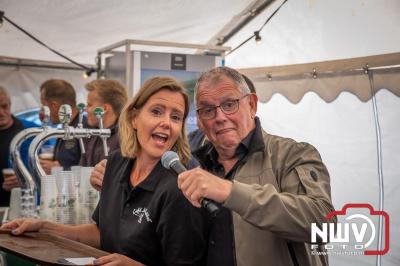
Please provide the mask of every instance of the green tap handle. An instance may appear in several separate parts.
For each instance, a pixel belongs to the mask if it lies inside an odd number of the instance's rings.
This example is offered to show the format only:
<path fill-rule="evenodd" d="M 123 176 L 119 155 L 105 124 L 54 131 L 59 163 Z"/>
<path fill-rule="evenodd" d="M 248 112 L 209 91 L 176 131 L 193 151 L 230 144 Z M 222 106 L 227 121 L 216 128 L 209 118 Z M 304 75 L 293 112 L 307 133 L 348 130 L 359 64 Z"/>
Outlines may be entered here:
<path fill-rule="evenodd" d="M 84 103 L 79 103 L 77 106 L 78 110 L 80 111 L 84 111 L 86 106 Z"/>
<path fill-rule="evenodd" d="M 101 117 L 104 113 L 104 109 L 101 107 L 96 107 L 93 112 L 94 115 L 96 116 L 101 115 Z"/>

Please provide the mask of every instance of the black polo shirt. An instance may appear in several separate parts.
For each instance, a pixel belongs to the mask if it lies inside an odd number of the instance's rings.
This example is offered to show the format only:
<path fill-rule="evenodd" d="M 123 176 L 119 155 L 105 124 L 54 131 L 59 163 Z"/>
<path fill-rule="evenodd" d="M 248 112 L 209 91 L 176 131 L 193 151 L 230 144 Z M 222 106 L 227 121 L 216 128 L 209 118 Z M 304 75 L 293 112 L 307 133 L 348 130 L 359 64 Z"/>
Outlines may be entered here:
<path fill-rule="evenodd" d="M 62 167 L 66 170 L 70 170 L 71 166 L 75 166 L 79 165 L 81 155 L 81 151 L 78 139 L 64 140 L 62 138 L 58 138 L 55 146 L 54 153 L 54 159 L 59 162 Z M 79 115 L 76 115 L 74 119 L 70 122 L 69 126 L 77 127 L 79 120 Z M 87 125 L 87 119 L 84 115 L 83 120 L 83 125 L 86 129 Z"/>
<path fill-rule="evenodd" d="M 120 152 L 114 152 L 108 160 L 99 203 L 92 217 L 98 226 L 100 232 L 101 248 L 109 252 L 120 253 L 147 265 L 204 265 L 207 238 L 204 220 L 200 210 L 192 206 L 177 187 L 177 177 L 158 163 L 146 179 L 135 187 L 130 184 L 130 173 L 134 163 L 134 159 L 122 157 Z"/>
<path fill-rule="evenodd" d="M 236 265 L 234 236 L 232 215 L 231 211 L 220 204 L 219 203 L 220 211 L 216 217 L 209 219 L 210 225 L 210 231 L 207 261 L 207 266 L 231 266 Z M 245 163 L 249 155 L 264 146 L 262 135 L 261 126 L 258 118 L 256 116 L 255 120 L 256 126 L 241 142 L 238 146 L 235 152 L 235 156 L 238 160 L 229 173 L 225 175 L 223 165 L 218 162 L 218 154 L 213 145 L 209 142 L 195 152 L 194 155 L 200 163 L 202 168 L 213 174 L 225 179 L 232 180 L 238 168 Z"/>

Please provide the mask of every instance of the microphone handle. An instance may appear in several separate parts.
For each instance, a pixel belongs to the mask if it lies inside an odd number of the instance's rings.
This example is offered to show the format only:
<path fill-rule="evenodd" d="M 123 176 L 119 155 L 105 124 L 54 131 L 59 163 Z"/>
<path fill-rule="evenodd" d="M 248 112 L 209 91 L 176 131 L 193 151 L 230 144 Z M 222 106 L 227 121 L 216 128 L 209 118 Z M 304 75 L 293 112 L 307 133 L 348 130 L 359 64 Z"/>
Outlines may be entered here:
<path fill-rule="evenodd" d="M 201 206 L 213 217 L 215 217 L 218 213 L 220 210 L 220 209 L 216 203 L 216 202 L 210 199 L 205 198 L 201 198 L 200 201 Z M 183 164 L 178 161 L 175 162 L 170 165 L 170 166 L 178 175 L 183 172 L 187 170 Z"/>
<path fill-rule="evenodd" d="M 217 216 L 218 212 L 219 214 L 220 209 L 217 204 L 213 200 L 206 198 L 201 198 L 200 202 L 202 207 L 213 217 Z"/>
<path fill-rule="evenodd" d="M 175 160 L 177 161 L 171 163 L 170 166 L 174 172 L 178 175 L 182 173 L 183 172 L 187 171 L 186 167 L 178 160 Z"/>

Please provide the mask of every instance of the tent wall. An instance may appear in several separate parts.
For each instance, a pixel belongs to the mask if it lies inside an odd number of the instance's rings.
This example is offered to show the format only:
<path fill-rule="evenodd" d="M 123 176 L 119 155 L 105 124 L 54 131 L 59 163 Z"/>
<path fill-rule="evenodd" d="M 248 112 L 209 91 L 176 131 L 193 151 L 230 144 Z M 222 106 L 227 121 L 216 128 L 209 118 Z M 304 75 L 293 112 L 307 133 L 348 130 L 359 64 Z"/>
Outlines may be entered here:
<path fill-rule="evenodd" d="M 54 78 L 57 79 L 63 79 L 71 83 L 77 91 L 77 102 L 82 102 L 86 103 L 86 92 L 84 86 L 85 83 L 90 81 L 90 79 L 84 79 L 82 75 L 83 71 L 34 67 L 0 66 L 0 85 L 4 87 L 8 90 L 11 97 L 12 105 L 12 111 L 13 113 L 32 108 L 40 107 L 40 94 L 39 89 L 41 84 L 48 79 Z"/>
<path fill-rule="evenodd" d="M 333 204 L 336 209 L 340 209 L 345 203 L 369 203 L 378 209 L 378 182 L 377 155 L 374 122 L 371 99 L 364 103 L 352 94 L 344 92 L 334 101 L 328 104 L 313 92 L 308 92 L 299 103 L 294 104 L 279 94 L 275 94 L 268 103 L 259 103 L 258 112 L 263 127 L 269 133 L 283 136 L 310 143 L 318 149 L 330 173 Z M 379 91 L 376 95 L 378 106 L 382 137 L 383 166 L 385 210 L 390 214 L 390 252 L 382 257 L 382 265 L 397 265 L 400 260 L 400 255 L 398 251 L 400 247 L 400 211 L 398 207 L 400 186 L 398 170 L 398 165 L 400 161 L 400 137 L 398 133 L 400 129 L 400 98 L 385 89 Z M 375 256 L 330 256 L 331 265 L 375 265 Z"/>
<path fill-rule="evenodd" d="M 280 70 L 281 75 L 272 75 L 272 81 L 267 73 L 273 73 L 271 68 L 249 69 L 240 69 L 255 82 L 257 93 L 260 99 L 257 115 L 261 118 L 263 128 L 270 133 L 311 143 L 318 149 L 330 173 L 333 204 L 337 210 L 347 203 L 370 203 L 375 209 L 379 209 L 379 185 L 376 128 L 372 102 L 372 95 L 376 99 L 382 144 L 382 158 L 384 189 L 384 210 L 390 215 L 390 249 L 388 254 L 382 256 L 382 265 L 399 265 L 400 255 L 398 251 L 400 247 L 400 211 L 398 207 L 400 186 L 398 170 L 400 159 L 400 105 L 400 72 L 398 67 L 389 67 L 371 70 L 367 74 L 362 70 L 342 69 L 338 68 L 333 72 L 318 73 L 314 78 L 312 74 L 302 75 L 293 72 L 294 66 L 274 68 Z M 331 265 L 376 265 L 376 256 L 360 256 L 330 255 Z M 376 240 L 372 245 L 376 246 Z"/>

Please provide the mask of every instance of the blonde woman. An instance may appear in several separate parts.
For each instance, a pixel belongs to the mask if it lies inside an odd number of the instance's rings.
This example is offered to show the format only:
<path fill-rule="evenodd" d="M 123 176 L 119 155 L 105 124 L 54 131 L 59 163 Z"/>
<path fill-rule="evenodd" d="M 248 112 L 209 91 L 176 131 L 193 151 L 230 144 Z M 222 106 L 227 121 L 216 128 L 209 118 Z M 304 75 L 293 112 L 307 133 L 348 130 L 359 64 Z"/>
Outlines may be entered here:
<path fill-rule="evenodd" d="M 178 189 L 176 176 L 161 166 L 160 159 L 165 151 L 172 150 L 177 152 L 182 162 L 187 163 L 190 157 L 190 153 L 185 130 L 185 121 L 189 108 L 188 97 L 181 85 L 174 79 L 167 77 L 155 77 L 146 81 L 134 98 L 130 100 L 123 110 L 119 122 L 119 128 L 121 151 L 113 154 L 108 159 L 100 201 L 93 216 L 96 224 L 68 226 L 37 220 L 22 219 L 13 221 L 3 226 L 3 228 L 13 229 L 13 233 L 17 235 L 25 231 L 46 230 L 115 254 L 99 258 L 94 261 L 94 265 L 204 265 L 204 256 L 206 244 L 206 238 L 202 216 L 199 209 L 193 208 Z"/>

